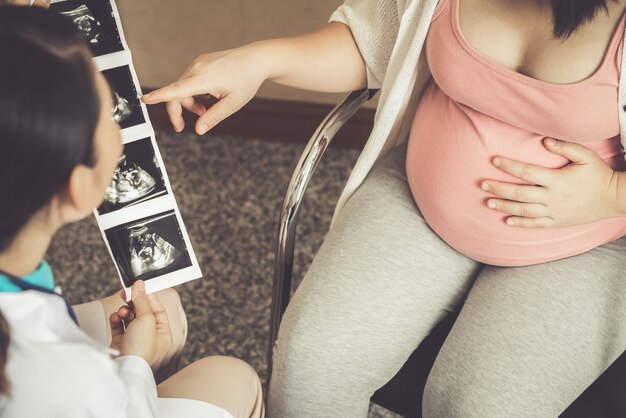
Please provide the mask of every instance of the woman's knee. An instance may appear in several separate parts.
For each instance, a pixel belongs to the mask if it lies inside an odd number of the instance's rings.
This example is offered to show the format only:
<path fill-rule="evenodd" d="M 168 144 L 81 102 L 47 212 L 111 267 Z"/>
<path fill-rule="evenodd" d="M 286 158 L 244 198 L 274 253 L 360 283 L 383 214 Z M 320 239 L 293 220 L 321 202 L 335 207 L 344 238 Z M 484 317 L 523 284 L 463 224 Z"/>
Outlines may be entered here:
<path fill-rule="evenodd" d="M 337 396 L 341 397 L 344 389 L 349 385 L 352 393 L 365 394 L 377 387 L 378 377 L 368 365 L 372 359 L 370 347 L 375 344 L 371 341 L 371 334 L 363 327 L 359 330 L 351 326 L 353 322 L 347 322 L 332 315 L 322 315 L 316 320 L 307 309 L 300 310 L 298 305 L 292 305 L 288 311 L 281 325 L 278 339 L 274 348 L 272 376 L 270 384 L 270 398 L 274 403 L 282 400 L 307 399 L 307 403 L 319 398 L 332 399 Z M 330 305 L 326 309 L 333 310 Z"/>
<path fill-rule="evenodd" d="M 200 360 L 195 363 L 196 367 L 201 368 L 206 374 L 210 375 L 209 379 L 217 377 L 221 385 L 225 386 L 225 392 L 232 394 L 234 399 L 239 399 L 244 400 L 241 410 L 260 411 L 261 409 L 263 396 L 261 382 L 257 373 L 251 365 L 244 361 L 233 357 L 223 356 L 211 356 Z M 245 413 L 244 416 L 258 416 L 258 415 Z"/>
<path fill-rule="evenodd" d="M 424 391 L 422 403 L 422 407 L 423 415 L 430 418 L 462 418 L 477 417 L 474 403 L 480 403 L 481 399 L 469 395 L 473 385 L 479 385 L 481 382 L 469 382 L 464 377 L 459 375 L 460 370 L 451 365 L 447 368 L 434 366 L 429 375 Z"/>
<path fill-rule="evenodd" d="M 177 292 L 173 289 L 169 288 L 158 292 L 156 294 L 166 311 L 170 327 L 172 338 L 172 345 L 160 364 L 156 365 L 157 371 L 155 378 L 158 384 L 171 376 L 178 371 L 180 357 L 186 342 L 188 328 L 186 315 L 179 296 Z"/>
<path fill-rule="evenodd" d="M 308 381 L 319 382 L 319 373 L 323 373 L 322 369 L 327 366 L 332 367 L 334 363 L 340 363 L 341 353 L 337 351 L 344 352 L 349 349 L 339 343 L 346 334 L 340 332 L 339 320 L 329 313 L 316 315 L 313 305 L 306 295 L 298 295 L 289 306 L 282 320 L 277 341 L 274 348 L 274 376 L 278 378 L 282 375 L 285 377 L 290 376 L 302 384 Z M 315 305 L 322 309 L 333 309 L 319 300 Z"/>
<path fill-rule="evenodd" d="M 262 417 L 264 413 L 263 398 L 261 383 L 256 372 L 250 365 L 243 361 L 235 358 L 222 356 L 210 356 L 197 361 L 186 367 L 158 386 L 158 392 L 160 397 L 183 397 L 208 402 L 221 407 L 231 413 L 235 418 Z"/>
<path fill-rule="evenodd" d="M 339 332 L 333 325 L 324 326 L 314 322 L 307 323 L 299 321 L 295 318 L 286 318 L 281 326 L 278 340 L 275 346 L 272 373 L 269 387 L 268 406 L 270 416 L 295 418 L 300 417 L 313 418 L 335 416 L 366 416 L 371 394 L 378 386 L 379 375 L 377 371 L 362 365 L 362 357 L 368 357 L 366 353 L 361 353 L 358 335 Z M 352 343 L 347 343 L 346 339 L 352 339 Z"/>
<path fill-rule="evenodd" d="M 277 342 L 274 348 L 272 372 L 269 390 L 269 398 L 270 415 L 297 417 L 296 410 L 304 415 L 304 409 L 317 402 L 328 402 L 345 387 L 345 382 L 353 375 L 349 363 L 342 358 L 350 349 L 328 338 L 331 327 L 315 321 L 306 314 L 306 308 L 303 313 L 294 304 L 288 308 L 282 322 Z"/>
<path fill-rule="evenodd" d="M 450 356 L 445 356 L 445 359 L 437 359 L 428 377 L 424 392 L 422 405 L 423 415 L 430 418 L 497 418 L 504 416 L 544 416 L 540 414 L 535 415 L 528 409 L 519 409 L 519 398 L 524 396 L 523 389 L 511 384 L 507 371 L 503 370 L 497 370 L 495 365 L 490 365 L 485 362 L 470 360 L 471 356 L 467 357 L 459 355 L 456 360 Z"/>
<path fill-rule="evenodd" d="M 186 315 L 179 295 L 176 290 L 170 288 L 157 292 L 156 294 L 166 310 L 172 334 L 173 343 L 170 352 L 172 357 L 178 356 L 183 349 L 186 342 L 188 331 L 188 325 Z"/>

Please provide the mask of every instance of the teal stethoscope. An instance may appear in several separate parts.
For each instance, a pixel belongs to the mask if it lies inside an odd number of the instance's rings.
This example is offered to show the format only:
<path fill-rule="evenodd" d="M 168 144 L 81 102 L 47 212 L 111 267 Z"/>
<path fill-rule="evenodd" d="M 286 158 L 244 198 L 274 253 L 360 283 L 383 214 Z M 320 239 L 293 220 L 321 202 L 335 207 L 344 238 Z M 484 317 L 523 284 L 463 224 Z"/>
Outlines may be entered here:
<path fill-rule="evenodd" d="M 27 290 L 31 290 L 47 294 L 55 295 L 63 299 L 66 305 L 68 313 L 72 320 L 78 325 L 78 321 L 75 313 L 71 305 L 67 299 L 60 293 L 54 290 L 48 289 L 48 288 L 28 283 L 12 275 L 0 270 L 0 277 L 3 276 L 9 280 L 13 284 L 18 287 L 23 291 Z"/>

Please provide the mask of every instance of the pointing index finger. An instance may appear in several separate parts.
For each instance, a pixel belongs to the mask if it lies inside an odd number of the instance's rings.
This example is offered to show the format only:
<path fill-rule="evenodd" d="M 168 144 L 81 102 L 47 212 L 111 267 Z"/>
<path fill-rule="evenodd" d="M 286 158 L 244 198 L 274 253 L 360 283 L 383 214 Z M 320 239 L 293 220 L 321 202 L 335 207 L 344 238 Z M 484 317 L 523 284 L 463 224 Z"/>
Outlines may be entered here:
<path fill-rule="evenodd" d="M 142 100 L 147 104 L 154 104 L 191 97 L 198 94 L 206 93 L 206 91 L 198 90 L 197 80 L 190 78 L 189 79 L 181 80 L 142 96 Z"/>

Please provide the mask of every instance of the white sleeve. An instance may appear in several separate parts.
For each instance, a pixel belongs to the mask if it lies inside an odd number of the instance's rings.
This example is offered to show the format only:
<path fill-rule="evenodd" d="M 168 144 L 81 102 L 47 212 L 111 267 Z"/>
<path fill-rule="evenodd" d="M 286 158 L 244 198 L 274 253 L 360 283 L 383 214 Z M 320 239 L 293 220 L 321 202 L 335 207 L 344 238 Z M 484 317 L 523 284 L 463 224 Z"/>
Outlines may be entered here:
<path fill-rule="evenodd" d="M 114 362 L 118 369 L 118 373 L 123 385 L 123 390 L 126 395 L 125 416 L 129 418 L 138 417 L 152 418 L 157 416 L 157 392 L 156 385 L 151 368 L 145 360 L 136 356 L 122 356 L 115 359 Z"/>
<path fill-rule="evenodd" d="M 396 0 L 345 0 L 344 4 L 339 7 L 330 17 L 330 21 L 339 22 L 347 25 L 350 29 L 366 65 L 368 88 L 377 89 L 382 86 L 394 45 L 398 36 L 400 17 L 404 10 L 404 1 Z"/>

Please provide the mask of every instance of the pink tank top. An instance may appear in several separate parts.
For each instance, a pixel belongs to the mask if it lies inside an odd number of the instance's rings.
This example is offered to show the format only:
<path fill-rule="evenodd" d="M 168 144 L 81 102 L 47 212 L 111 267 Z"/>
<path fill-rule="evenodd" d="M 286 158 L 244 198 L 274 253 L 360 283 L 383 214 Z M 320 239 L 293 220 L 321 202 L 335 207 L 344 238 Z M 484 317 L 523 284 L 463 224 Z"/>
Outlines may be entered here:
<path fill-rule="evenodd" d="M 568 163 L 565 159 L 549 152 L 542 143 L 545 136 L 579 143 L 591 149 L 615 169 L 626 171 L 619 135 L 618 108 L 618 86 L 624 22 L 622 17 L 601 65 L 594 74 L 580 82 L 569 84 L 554 84 L 525 76 L 484 57 L 465 41 L 459 25 L 459 0 L 442 0 L 435 11 L 426 41 L 427 60 L 433 77 L 423 95 L 414 118 L 407 151 L 407 177 L 414 199 L 430 227 L 452 247 L 475 260 L 492 265 L 515 266 L 542 263 L 582 253 L 626 234 L 626 218 L 612 218 L 581 226 L 544 229 L 522 229 L 505 225 L 506 216 L 487 207 L 486 202 L 491 195 L 480 189 L 482 180 L 489 179 L 519 183 L 523 182 L 496 169 L 490 161 L 498 155 L 551 168 L 561 167 Z"/>

